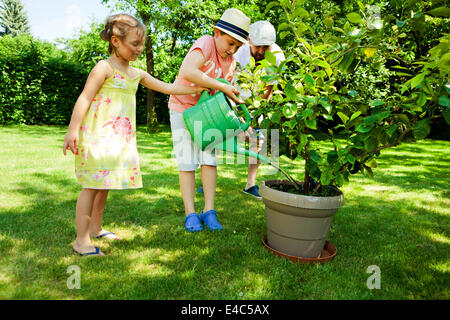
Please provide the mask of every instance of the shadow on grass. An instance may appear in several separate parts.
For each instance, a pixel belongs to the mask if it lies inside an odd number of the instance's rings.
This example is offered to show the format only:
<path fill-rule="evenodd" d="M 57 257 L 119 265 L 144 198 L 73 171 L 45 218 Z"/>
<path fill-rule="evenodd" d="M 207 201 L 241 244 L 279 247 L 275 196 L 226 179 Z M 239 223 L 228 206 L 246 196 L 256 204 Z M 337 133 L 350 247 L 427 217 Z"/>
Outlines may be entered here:
<path fill-rule="evenodd" d="M 445 266 L 448 260 L 449 216 L 423 208 L 413 202 L 405 205 L 404 200 L 387 200 L 354 192 L 345 195 L 346 203 L 335 216 L 328 239 L 338 247 L 338 254 L 333 261 L 324 265 L 300 265 L 275 257 L 263 247 L 261 240 L 265 233 L 265 216 L 263 203 L 248 197 L 241 192 L 245 183 L 247 171 L 246 165 L 219 165 L 216 209 L 224 230 L 217 232 L 188 233 L 184 229 L 184 209 L 179 189 L 176 165 L 169 169 L 167 159 L 172 150 L 169 130 L 152 136 L 138 128 L 138 142 L 144 186 L 143 190 L 111 191 L 106 207 L 104 222 L 105 229 L 117 232 L 125 239 L 119 242 L 94 241 L 108 256 L 104 258 L 79 257 L 72 253 L 71 246 L 76 234 L 74 222 L 76 199 L 80 189 L 72 175 L 69 179 L 52 173 L 35 172 L 28 180 L 17 183 L 11 193 L 27 197 L 27 206 L 0 211 L 0 253 L 1 259 L 0 297 L 10 299 L 365 299 L 448 299 L 448 272 Z M 432 163 L 422 164 L 419 158 L 407 155 L 399 162 L 399 155 L 383 154 L 379 168 L 372 183 L 397 187 L 404 191 L 420 192 L 433 184 L 438 188 L 432 192 L 444 196 L 448 196 L 448 186 L 445 182 L 448 170 L 444 145 L 437 143 L 439 166 L 435 173 Z M 381 270 L 381 290 L 368 290 L 366 268 L 371 265 L 378 265 Z M 67 267 L 77 264 L 81 270 L 81 290 L 67 289 Z M 66 129 L 34 127 L 25 133 L 32 135 L 60 135 L 62 140 Z M 282 158 L 283 167 L 291 173 L 300 173 L 301 165 Z M 402 146 L 404 152 L 421 156 L 431 145 L 424 147 Z M 395 168 L 407 162 L 406 166 L 421 168 L 413 172 Z M 197 211 L 203 207 L 203 196 L 196 195 Z M 259 176 L 258 180 L 280 178 L 279 174 L 275 176 Z M 364 177 L 360 177 L 361 184 L 367 181 Z"/>
<path fill-rule="evenodd" d="M 446 298 L 445 272 L 438 269 L 439 264 L 445 263 L 448 253 L 448 244 L 430 239 L 429 233 L 448 233 L 448 220 L 442 221 L 444 217 L 412 205 L 405 208 L 394 201 L 385 201 L 362 196 L 353 196 L 335 217 L 329 239 L 338 247 L 338 255 L 332 262 L 322 266 L 293 264 L 270 254 L 260 243 L 265 231 L 264 206 L 237 193 L 218 193 L 217 208 L 225 230 L 218 232 L 187 233 L 183 225 L 184 217 L 181 198 L 172 196 L 169 192 L 161 195 L 160 186 L 152 184 L 150 176 L 144 177 L 145 189 L 122 192 L 111 192 L 104 219 L 105 226 L 133 233 L 119 242 L 97 242 L 109 256 L 104 258 L 81 258 L 71 253 L 71 243 L 75 237 L 74 215 L 77 189 L 72 180 L 39 173 L 40 184 L 21 183 L 13 192 L 30 194 L 30 205 L 25 208 L 3 212 L 0 216 L 1 256 L 8 261 L 8 274 L 13 276 L 6 281 L 10 286 L 8 298 L 17 299 L 228 299 L 294 299 L 337 298 L 341 299 L 400 298 Z M 369 291 L 365 285 L 368 275 L 364 272 L 369 265 L 378 265 L 382 272 L 382 286 L 387 290 Z M 71 265 L 78 265 L 82 271 L 81 290 L 68 290 L 66 283 L 68 277 L 67 268 Z M 49 183 L 61 186 L 62 192 L 74 194 L 74 200 L 59 201 L 60 195 L 41 188 Z M 229 177 L 221 183 L 231 189 L 238 184 Z M 164 172 L 164 180 L 177 181 L 177 174 L 169 175 Z"/>

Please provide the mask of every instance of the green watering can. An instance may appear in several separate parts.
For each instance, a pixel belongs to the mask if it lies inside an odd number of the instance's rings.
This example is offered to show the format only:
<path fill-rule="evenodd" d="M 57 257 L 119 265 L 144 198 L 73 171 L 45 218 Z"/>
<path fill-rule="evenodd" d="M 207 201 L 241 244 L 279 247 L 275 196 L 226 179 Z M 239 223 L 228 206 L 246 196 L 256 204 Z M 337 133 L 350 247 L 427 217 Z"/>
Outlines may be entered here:
<path fill-rule="evenodd" d="M 211 96 L 206 90 L 201 95 L 199 102 L 194 106 L 188 109 L 183 112 L 183 118 L 187 128 L 194 142 L 204 151 L 208 146 L 225 151 L 237 154 L 241 154 L 255 158 L 265 163 L 270 164 L 269 159 L 255 152 L 243 148 L 238 145 L 236 136 L 249 128 L 251 119 L 249 112 L 245 105 L 241 104 L 240 106 L 244 112 L 245 122 L 241 121 L 228 98 L 223 92 L 218 92 Z M 219 78 L 218 81 L 228 84 L 230 83 L 224 79 Z M 196 129 L 195 125 L 196 121 L 198 124 Z"/>

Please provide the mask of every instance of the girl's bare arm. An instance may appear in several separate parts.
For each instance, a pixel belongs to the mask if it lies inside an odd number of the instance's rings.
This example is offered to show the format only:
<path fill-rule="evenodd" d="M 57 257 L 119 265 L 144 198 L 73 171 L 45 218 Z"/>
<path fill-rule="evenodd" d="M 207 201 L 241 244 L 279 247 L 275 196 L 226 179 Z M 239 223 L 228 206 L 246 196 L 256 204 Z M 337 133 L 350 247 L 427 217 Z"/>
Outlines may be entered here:
<path fill-rule="evenodd" d="M 103 84 L 108 74 L 110 67 L 106 61 L 100 61 L 91 71 L 86 82 L 85 87 L 75 103 L 67 133 L 64 140 L 63 151 L 65 156 L 67 148 L 73 152 L 71 153 L 76 153 L 79 137 L 79 130 L 81 123 L 87 112 L 93 99 Z"/>
<path fill-rule="evenodd" d="M 152 90 L 160 92 L 166 94 L 180 95 L 191 94 L 198 94 L 207 89 L 200 87 L 190 87 L 171 83 L 167 83 L 159 80 L 153 77 L 148 73 L 142 70 L 139 70 L 141 77 L 140 83 L 146 87 Z"/>

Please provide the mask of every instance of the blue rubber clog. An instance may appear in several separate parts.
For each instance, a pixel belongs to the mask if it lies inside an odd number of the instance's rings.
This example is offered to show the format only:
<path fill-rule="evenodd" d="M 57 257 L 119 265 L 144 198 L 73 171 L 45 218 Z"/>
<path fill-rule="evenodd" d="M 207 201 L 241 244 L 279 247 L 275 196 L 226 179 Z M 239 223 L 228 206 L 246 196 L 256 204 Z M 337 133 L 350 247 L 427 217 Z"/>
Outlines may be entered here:
<path fill-rule="evenodd" d="M 202 231 L 203 229 L 199 215 L 196 213 L 192 213 L 188 215 L 187 215 L 185 219 L 185 229 L 190 232 Z"/>
<path fill-rule="evenodd" d="M 223 229 L 222 225 L 218 222 L 216 215 L 216 211 L 214 210 L 210 210 L 204 213 L 203 214 L 203 210 L 200 214 L 200 217 L 201 221 L 205 223 L 206 227 L 207 227 L 211 230 L 219 230 Z"/>

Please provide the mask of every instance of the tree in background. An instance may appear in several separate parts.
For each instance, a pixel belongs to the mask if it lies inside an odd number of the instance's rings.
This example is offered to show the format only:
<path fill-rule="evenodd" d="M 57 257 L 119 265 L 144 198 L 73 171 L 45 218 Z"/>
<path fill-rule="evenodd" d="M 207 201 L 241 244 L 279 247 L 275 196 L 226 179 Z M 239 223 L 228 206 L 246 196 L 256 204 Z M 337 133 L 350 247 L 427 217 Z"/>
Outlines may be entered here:
<path fill-rule="evenodd" d="M 90 30 L 87 31 L 80 29 L 78 33 L 74 38 L 64 39 L 58 39 L 57 42 L 64 45 L 64 49 L 69 55 L 71 61 L 84 65 L 89 70 L 93 68 L 100 60 L 108 58 L 108 43 L 100 40 L 100 33 L 104 26 L 105 25 L 93 21 L 90 26 Z"/>
<path fill-rule="evenodd" d="M 30 29 L 28 22 L 28 18 L 24 10 L 24 6 L 21 0 L 4 0 L 0 2 L 0 27 L 4 30 L 0 30 L 0 35 L 4 35 L 11 34 L 12 36 L 16 36 L 23 33 L 29 33 Z"/>
<path fill-rule="evenodd" d="M 228 0 L 208 0 L 204 1 L 190 0 L 167 0 L 163 1 L 149 0 L 102 0 L 104 4 L 114 3 L 115 8 L 136 15 L 147 26 L 147 35 L 145 48 L 147 72 L 155 77 L 168 82 L 174 81 L 182 61 L 189 48 L 196 39 L 205 34 L 212 34 L 212 27 L 220 17 L 225 9 L 233 7 L 240 9 L 254 21 L 264 18 L 264 7 L 269 1 L 250 0 L 246 1 Z M 151 132 L 158 130 L 158 120 L 156 116 L 155 93 L 147 89 L 147 128 Z"/>

